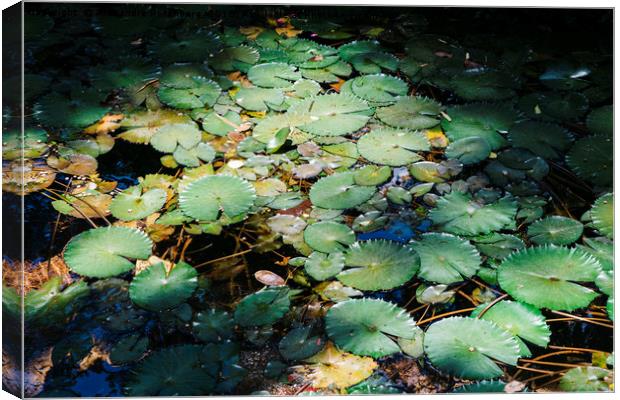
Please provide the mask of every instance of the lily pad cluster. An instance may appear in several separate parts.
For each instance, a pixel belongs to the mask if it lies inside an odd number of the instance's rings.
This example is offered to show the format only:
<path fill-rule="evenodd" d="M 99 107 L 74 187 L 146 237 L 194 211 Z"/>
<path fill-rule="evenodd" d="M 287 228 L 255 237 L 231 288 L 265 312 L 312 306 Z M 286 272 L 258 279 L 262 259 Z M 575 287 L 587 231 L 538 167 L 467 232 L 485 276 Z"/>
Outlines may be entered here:
<path fill-rule="evenodd" d="M 100 322 L 112 339 L 98 345 L 112 364 L 126 366 L 122 393 L 139 396 L 229 394 L 247 388 L 249 360 L 263 350 L 269 362 L 251 374 L 327 393 L 396 393 L 402 388 L 381 370 L 404 358 L 446 379 L 472 380 L 455 391 L 502 391 L 512 383 L 503 382 L 535 355 L 551 351 L 560 315 L 572 324 L 594 322 L 606 329 L 613 325 L 613 118 L 607 58 L 520 44 L 503 47 L 486 38 L 441 36 L 422 32 L 424 20 L 396 21 L 397 29 L 377 20 L 372 28 L 349 22 L 285 17 L 249 21 L 214 8 L 200 21 L 175 18 L 150 26 L 134 16 L 115 21 L 95 15 L 90 22 L 40 26 L 46 35 L 27 36 L 31 48 L 26 67 L 34 86 L 25 107 L 32 112 L 22 135 L 9 111 L 3 138 L 3 190 L 23 195 L 39 192 L 49 198 L 62 226 L 80 219 L 59 250 L 69 271 L 83 280 L 63 288 L 55 279 L 26 297 L 26 320 L 46 322 L 48 313 L 89 326 L 67 306 L 86 292 L 120 302 L 116 310 L 88 307 L 115 315 Z M 126 184 L 100 167 L 121 147 L 157 166 Z M 610 367 L 579 366 L 556 380 L 562 390 L 606 390 Z M 57 356 L 74 367 L 94 348 L 84 332 L 65 338 Z M 41 64 L 56 51 L 75 57 L 75 73 L 62 77 Z M 2 308 L 16 314 L 19 295 L 8 289 Z M 67 37 L 77 38 L 66 49 L 58 45 Z"/>

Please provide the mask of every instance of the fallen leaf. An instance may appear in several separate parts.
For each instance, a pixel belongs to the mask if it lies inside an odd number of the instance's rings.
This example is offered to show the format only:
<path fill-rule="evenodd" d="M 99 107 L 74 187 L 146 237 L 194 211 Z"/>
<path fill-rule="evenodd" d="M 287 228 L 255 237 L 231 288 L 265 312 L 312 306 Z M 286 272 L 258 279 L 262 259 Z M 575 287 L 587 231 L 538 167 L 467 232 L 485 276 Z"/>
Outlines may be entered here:
<path fill-rule="evenodd" d="M 270 271 L 266 270 L 258 270 L 254 275 L 257 281 L 265 285 L 270 286 L 285 286 L 285 280 L 278 275 Z"/>
<path fill-rule="evenodd" d="M 84 133 L 91 134 L 103 134 L 115 131 L 117 129 L 120 127 L 120 123 L 123 118 L 123 114 L 112 114 L 110 115 L 106 115 L 94 124 L 84 129 Z"/>

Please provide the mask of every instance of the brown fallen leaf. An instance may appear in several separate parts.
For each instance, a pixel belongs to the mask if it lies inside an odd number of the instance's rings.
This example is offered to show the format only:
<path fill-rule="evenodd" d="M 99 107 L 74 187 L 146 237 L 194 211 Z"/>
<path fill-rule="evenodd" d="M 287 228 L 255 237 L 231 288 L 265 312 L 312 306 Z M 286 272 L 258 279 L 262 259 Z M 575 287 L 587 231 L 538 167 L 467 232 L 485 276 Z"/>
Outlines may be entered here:
<path fill-rule="evenodd" d="M 285 280 L 281 277 L 273 272 L 266 270 L 258 270 L 254 275 L 257 281 L 264 284 L 268 286 L 285 286 Z"/>

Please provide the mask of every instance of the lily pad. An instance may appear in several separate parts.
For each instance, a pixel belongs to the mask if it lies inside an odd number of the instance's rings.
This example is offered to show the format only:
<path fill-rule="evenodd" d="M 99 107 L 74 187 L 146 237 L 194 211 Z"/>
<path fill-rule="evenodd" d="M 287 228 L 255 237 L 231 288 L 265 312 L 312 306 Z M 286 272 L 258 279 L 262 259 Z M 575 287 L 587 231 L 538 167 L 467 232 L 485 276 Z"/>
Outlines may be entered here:
<path fill-rule="evenodd" d="M 345 209 L 353 207 L 363 203 L 371 198 L 376 191 L 375 187 L 355 185 L 353 172 L 346 172 L 328 176 L 320 179 L 311 187 L 309 195 L 311 202 L 318 207 L 333 209 Z"/>
<path fill-rule="evenodd" d="M 232 316 L 228 312 L 215 309 L 209 309 L 196 315 L 192 322 L 192 333 L 200 340 L 206 342 L 218 342 L 226 340 L 230 338 L 234 335 L 234 327 L 235 323 Z"/>
<path fill-rule="evenodd" d="M 136 266 L 128 259 L 147 259 L 151 254 L 152 242 L 145 233 L 136 229 L 111 226 L 112 227 L 97 228 L 89 230 L 73 237 L 66 247 L 63 256 L 69 268 L 74 272 L 84 276 L 100 278 L 115 276 L 131 270 Z"/>
<path fill-rule="evenodd" d="M 503 229 L 513 227 L 517 208 L 516 203 L 512 198 L 504 197 L 493 203 L 484 205 L 472 199 L 469 195 L 456 191 L 452 192 L 438 199 L 436 207 L 430 211 L 429 216 L 435 225 L 440 226 L 443 231 L 459 235 L 473 235 L 484 234 Z"/>
<path fill-rule="evenodd" d="M 383 74 L 376 74 L 372 75 L 367 75 L 351 79 L 341 88 L 341 93 L 350 93 L 367 101 L 372 106 L 386 106 L 395 103 L 399 97 L 407 95 L 408 88 L 405 82 L 395 77 Z"/>
<path fill-rule="evenodd" d="M 252 111 L 267 111 L 271 109 L 280 109 L 285 100 L 283 90 L 275 88 L 243 87 L 235 94 L 234 100 L 237 104 L 247 110 Z"/>
<path fill-rule="evenodd" d="M 292 86 L 293 82 L 301 79 L 301 74 L 294 66 L 283 63 L 276 63 L 274 62 L 255 65 L 250 68 L 248 72 L 248 79 L 257 86 L 267 88 L 286 88 Z"/>
<path fill-rule="evenodd" d="M 592 221 L 592 225 L 603 235 L 613 240 L 614 204 L 613 193 L 607 193 L 596 200 L 590 212 L 590 216 Z"/>
<path fill-rule="evenodd" d="M 355 183 L 359 185 L 370 186 L 374 186 L 379 185 L 387 181 L 391 177 L 392 173 L 392 169 L 388 166 L 365 165 L 367 166 L 354 170 L 354 179 Z"/>
<path fill-rule="evenodd" d="M 330 308 L 325 318 L 327 334 L 336 344 L 340 348 L 358 355 L 369 356 L 377 358 L 400 352 L 399 346 L 392 338 L 401 338 L 410 339 L 414 337 L 415 322 L 405 310 L 386 301 L 375 299 L 355 299 L 338 303 Z"/>
<path fill-rule="evenodd" d="M 251 294 L 243 298 L 237 306 L 234 315 L 235 321 L 240 325 L 244 327 L 270 325 L 276 322 L 288 312 L 290 304 L 289 291 L 288 287 L 267 287 L 259 291 Z"/>
<path fill-rule="evenodd" d="M 354 132 L 364 127 L 368 120 L 371 113 L 371 109 L 366 102 L 353 96 L 342 94 L 328 94 L 320 96 L 308 98 L 299 103 L 295 104 L 289 108 L 288 114 L 303 117 L 303 122 L 298 125 L 299 129 L 308 133 L 319 136 L 340 136 Z"/>
<path fill-rule="evenodd" d="M 501 103 L 472 103 L 459 106 L 455 106 L 448 108 L 446 112 L 450 119 L 446 119 L 442 120 L 441 125 L 444 131 L 450 140 L 454 141 L 465 138 L 475 136 L 485 139 L 489 144 L 492 150 L 496 150 L 508 144 L 503 134 L 509 131 L 512 126 L 519 118 L 519 113 L 509 105 Z"/>
<path fill-rule="evenodd" d="M 345 265 L 352 268 L 346 269 L 336 276 L 343 284 L 357 289 L 374 291 L 391 289 L 402 285 L 410 280 L 416 273 L 420 266 L 420 260 L 416 253 L 409 248 L 384 240 L 372 240 L 374 241 L 357 242 L 350 246 L 345 255 Z"/>
<path fill-rule="evenodd" d="M 570 146 L 572 142 L 572 138 L 569 132 L 558 125 L 534 121 L 526 121 L 515 124 L 511 129 L 508 137 L 513 147 L 519 147 L 527 149 L 533 153 L 547 159 L 558 159 Z"/>
<path fill-rule="evenodd" d="M 613 137 L 613 106 L 609 105 L 593 109 L 590 113 L 587 118 L 587 126 L 590 132 L 595 135 L 600 135 L 609 137 Z"/>
<path fill-rule="evenodd" d="M 308 226 L 304 232 L 304 239 L 307 244 L 315 250 L 325 253 L 341 252 L 345 250 L 345 246 L 353 244 L 356 241 L 354 232 L 347 226 L 343 224 L 331 221 L 322 221 Z"/>
<path fill-rule="evenodd" d="M 427 355 L 434 366 L 445 372 L 460 378 L 469 379 L 489 379 L 503 375 L 503 371 L 498 366 L 494 360 L 500 361 L 509 365 L 516 365 L 520 355 L 519 345 L 514 337 L 508 332 L 491 322 L 479 319 L 458 317 L 449 317 L 434 323 L 427 330 L 424 337 L 424 347 Z"/>
<path fill-rule="evenodd" d="M 598 186 L 602 186 L 607 187 L 612 185 L 613 179 L 613 149 L 611 137 L 599 135 L 583 137 L 577 141 L 566 155 L 566 162 L 571 169 L 581 178 Z"/>
<path fill-rule="evenodd" d="M 375 129 L 361 137 L 357 144 L 359 153 L 370 161 L 378 164 L 394 166 L 400 166 L 409 164 L 421 160 L 423 157 L 416 151 L 430 151 L 430 145 L 426 136 L 419 132 L 412 132 L 405 130 L 399 130 L 391 128 L 381 128 Z"/>
<path fill-rule="evenodd" d="M 521 349 L 521 357 L 531 357 L 532 354 L 528 348 L 521 340 L 522 339 L 541 347 L 546 347 L 550 341 L 551 331 L 542 313 L 536 308 L 530 305 L 518 302 L 504 300 L 497 303 L 487 309 L 488 304 L 484 303 L 477 307 L 472 313 L 471 317 L 477 317 L 482 311 L 486 309 L 480 318 L 486 320 L 493 322 L 513 335 L 517 337 L 519 345 Z"/>
<path fill-rule="evenodd" d="M 189 149 L 197 145 L 201 139 L 201 132 L 195 124 L 170 124 L 162 127 L 151 137 L 150 144 L 158 151 L 166 153 L 172 153 L 180 146 L 186 149 Z"/>
<path fill-rule="evenodd" d="M 344 268 L 344 255 L 339 252 L 334 252 L 327 254 L 316 251 L 310 254 L 305 263 L 305 270 L 307 274 L 317 281 L 323 281 L 336 275 Z"/>
<path fill-rule="evenodd" d="M 134 303 L 141 307 L 151 311 L 161 311 L 173 308 L 179 305 L 189 298 L 198 286 L 197 273 L 196 269 L 184 262 L 178 262 L 168 273 L 163 261 L 147 268 L 136 275 L 130 284 L 129 291 L 131 299 Z"/>
<path fill-rule="evenodd" d="M 593 257 L 578 249 L 571 249 L 563 247 L 546 246 L 521 250 L 512 254 L 503 261 L 498 270 L 498 281 L 501 287 L 514 298 L 537 307 L 571 311 L 586 306 L 599 295 L 579 282 L 594 282 L 601 269 L 599 262 Z"/>
<path fill-rule="evenodd" d="M 136 185 L 124 190 L 115 197 L 111 202 L 109 208 L 112 215 L 119 219 L 126 221 L 138 220 L 144 218 L 161 209 L 165 203 L 167 196 L 165 191 L 161 189 L 152 189 L 142 193 L 142 189 L 140 185 Z"/>
<path fill-rule="evenodd" d="M 232 176 L 220 175 L 212 175 L 203 177 L 193 181 L 183 190 L 179 194 L 179 201 L 180 207 L 186 215 L 201 221 L 215 221 L 222 215 L 229 218 L 237 217 L 247 212 L 253 204 L 255 197 L 256 199 L 255 191 L 252 185 L 244 179 Z"/>
<path fill-rule="evenodd" d="M 488 158 L 491 153 L 491 148 L 489 144 L 485 139 L 475 136 L 463 138 L 450 143 L 445 152 L 446 157 L 458 159 L 462 163 L 465 165 L 475 164 Z"/>
<path fill-rule="evenodd" d="M 281 355 L 288 360 L 302 360 L 311 357 L 320 351 L 325 346 L 326 342 L 320 335 L 315 335 L 311 326 L 301 326 L 293 329 L 286 334 L 279 343 L 278 349 Z"/>
<path fill-rule="evenodd" d="M 566 245 L 571 244 L 580 238 L 583 232 L 583 224 L 574 219 L 560 216 L 549 216 L 534 222 L 530 225 L 527 232 L 530 241 L 536 244 L 541 245 L 545 244 Z"/>
<path fill-rule="evenodd" d="M 570 370 L 565 374 L 562 377 L 559 384 L 560 389 L 567 392 L 607 392 L 612 391 L 613 379 L 613 375 L 612 371 L 603 368 L 592 366 L 586 366 L 584 367 L 577 367 Z"/>
<path fill-rule="evenodd" d="M 221 87 L 214 81 L 201 76 L 196 76 L 191 78 L 191 82 L 184 87 L 179 87 L 163 86 L 159 88 L 158 95 L 159 99 L 165 104 L 175 108 L 184 109 L 200 108 L 206 106 L 213 106 L 222 92 Z"/>
<path fill-rule="evenodd" d="M 410 245 L 420 257 L 420 267 L 419 276 L 428 281 L 446 284 L 458 282 L 475 275 L 481 263 L 481 259 L 479 254 L 475 247 L 466 240 L 446 233 L 427 233 L 421 236 L 420 240 L 415 241 Z"/>
<path fill-rule="evenodd" d="M 440 104 L 428 98 L 407 96 L 399 98 L 392 106 L 378 108 L 376 112 L 376 117 L 386 124 L 396 128 L 404 128 L 414 130 L 432 128 L 440 123 L 439 115 L 442 109 Z"/>

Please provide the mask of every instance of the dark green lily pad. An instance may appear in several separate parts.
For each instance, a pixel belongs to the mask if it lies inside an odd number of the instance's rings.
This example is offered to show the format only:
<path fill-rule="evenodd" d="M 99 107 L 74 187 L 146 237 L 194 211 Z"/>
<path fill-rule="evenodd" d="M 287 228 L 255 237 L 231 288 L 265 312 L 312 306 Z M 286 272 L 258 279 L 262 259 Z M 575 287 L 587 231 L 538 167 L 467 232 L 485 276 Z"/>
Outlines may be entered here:
<path fill-rule="evenodd" d="M 136 229 L 113 226 L 109 227 L 92 229 L 73 237 L 67 245 L 63 254 L 65 261 L 71 270 L 81 275 L 100 278 L 115 276 L 133 269 L 135 264 L 128 259 L 147 259 L 151 254 L 152 242 L 145 233 Z"/>
<path fill-rule="evenodd" d="M 130 297 L 132 301 L 141 307 L 153 311 L 162 311 L 168 309 L 174 308 L 188 299 L 197 287 L 198 283 L 196 269 L 184 262 L 177 263 L 168 273 L 163 262 L 151 266 L 140 272 L 132 281 L 129 288 Z"/>
<path fill-rule="evenodd" d="M 459 237 L 444 233 L 426 233 L 420 237 L 420 239 L 413 242 L 411 246 L 419 256 L 421 265 L 420 267 L 419 276 L 428 281 L 447 284 L 458 282 L 475 275 L 481 263 L 481 258 L 476 248 L 467 241 Z"/>
<path fill-rule="evenodd" d="M 537 307 L 571 311 L 578 308 L 585 307 L 594 299 L 598 297 L 598 293 L 578 283 L 593 282 L 601 271 L 601 266 L 595 258 L 578 249 L 571 249 L 563 247 L 547 246 L 521 250 L 512 254 L 503 261 L 498 270 L 498 281 L 501 287 L 515 299 L 531 304 Z"/>
<path fill-rule="evenodd" d="M 337 278 L 345 285 L 362 290 L 388 290 L 404 284 L 414 276 L 420 267 L 420 258 L 410 248 L 402 246 L 396 243 L 383 240 L 373 240 L 375 241 L 358 242 L 351 245 L 345 254 L 345 265 L 351 267 L 338 274 Z"/>
<path fill-rule="evenodd" d="M 276 322 L 288 312 L 290 304 L 289 291 L 288 287 L 267 287 L 259 291 L 244 297 L 237 306 L 234 314 L 234 318 L 237 323 L 244 327 L 270 325 Z"/>
<path fill-rule="evenodd" d="M 528 234 L 529 240 L 538 245 L 550 244 L 561 245 L 567 245 L 572 243 L 579 239 L 583 232 L 583 225 L 578 221 L 571 218 L 556 216 L 548 216 L 531 224 L 528 229 Z"/>
<path fill-rule="evenodd" d="M 310 357 L 317 353 L 325 346 L 326 342 L 324 338 L 320 335 L 313 334 L 313 330 L 311 326 L 301 326 L 293 329 L 286 334 L 279 343 L 278 349 L 281 355 L 288 360 L 302 360 Z"/>
<path fill-rule="evenodd" d="M 215 221 L 221 216 L 232 218 L 242 215 L 248 211 L 253 204 L 256 197 L 255 190 L 251 184 L 245 180 L 234 176 L 218 175 L 204 177 L 191 182 L 184 190 L 180 191 L 179 198 L 180 207 L 186 215 L 202 221 Z"/>
<path fill-rule="evenodd" d="M 512 335 L 492 322 L 479 319 L 458 317 L 448 317 L 432 324 L 425 333 L 424 342 L 425 352 L 434 366 L 445 372 L 460 378 L 469 379 L 488 379 L 502 376 L 503 372 L 494 360 L 500 361 L 509 365 L 516 365 L 520 355 L 519 345 Z"/>
<path fill-rule="evenodd" d="M 377 358 L 396 353 L 401 350 L 392 337 L 410 339 L 414 337 L 415 322 L 404 309 L 382 300 L 372 299 L 355 299 L 338 303 L 330 308 L 325 318 L 326 330 L 329 337 L 335 342 L 338 347 L 355 354 Z"/>

